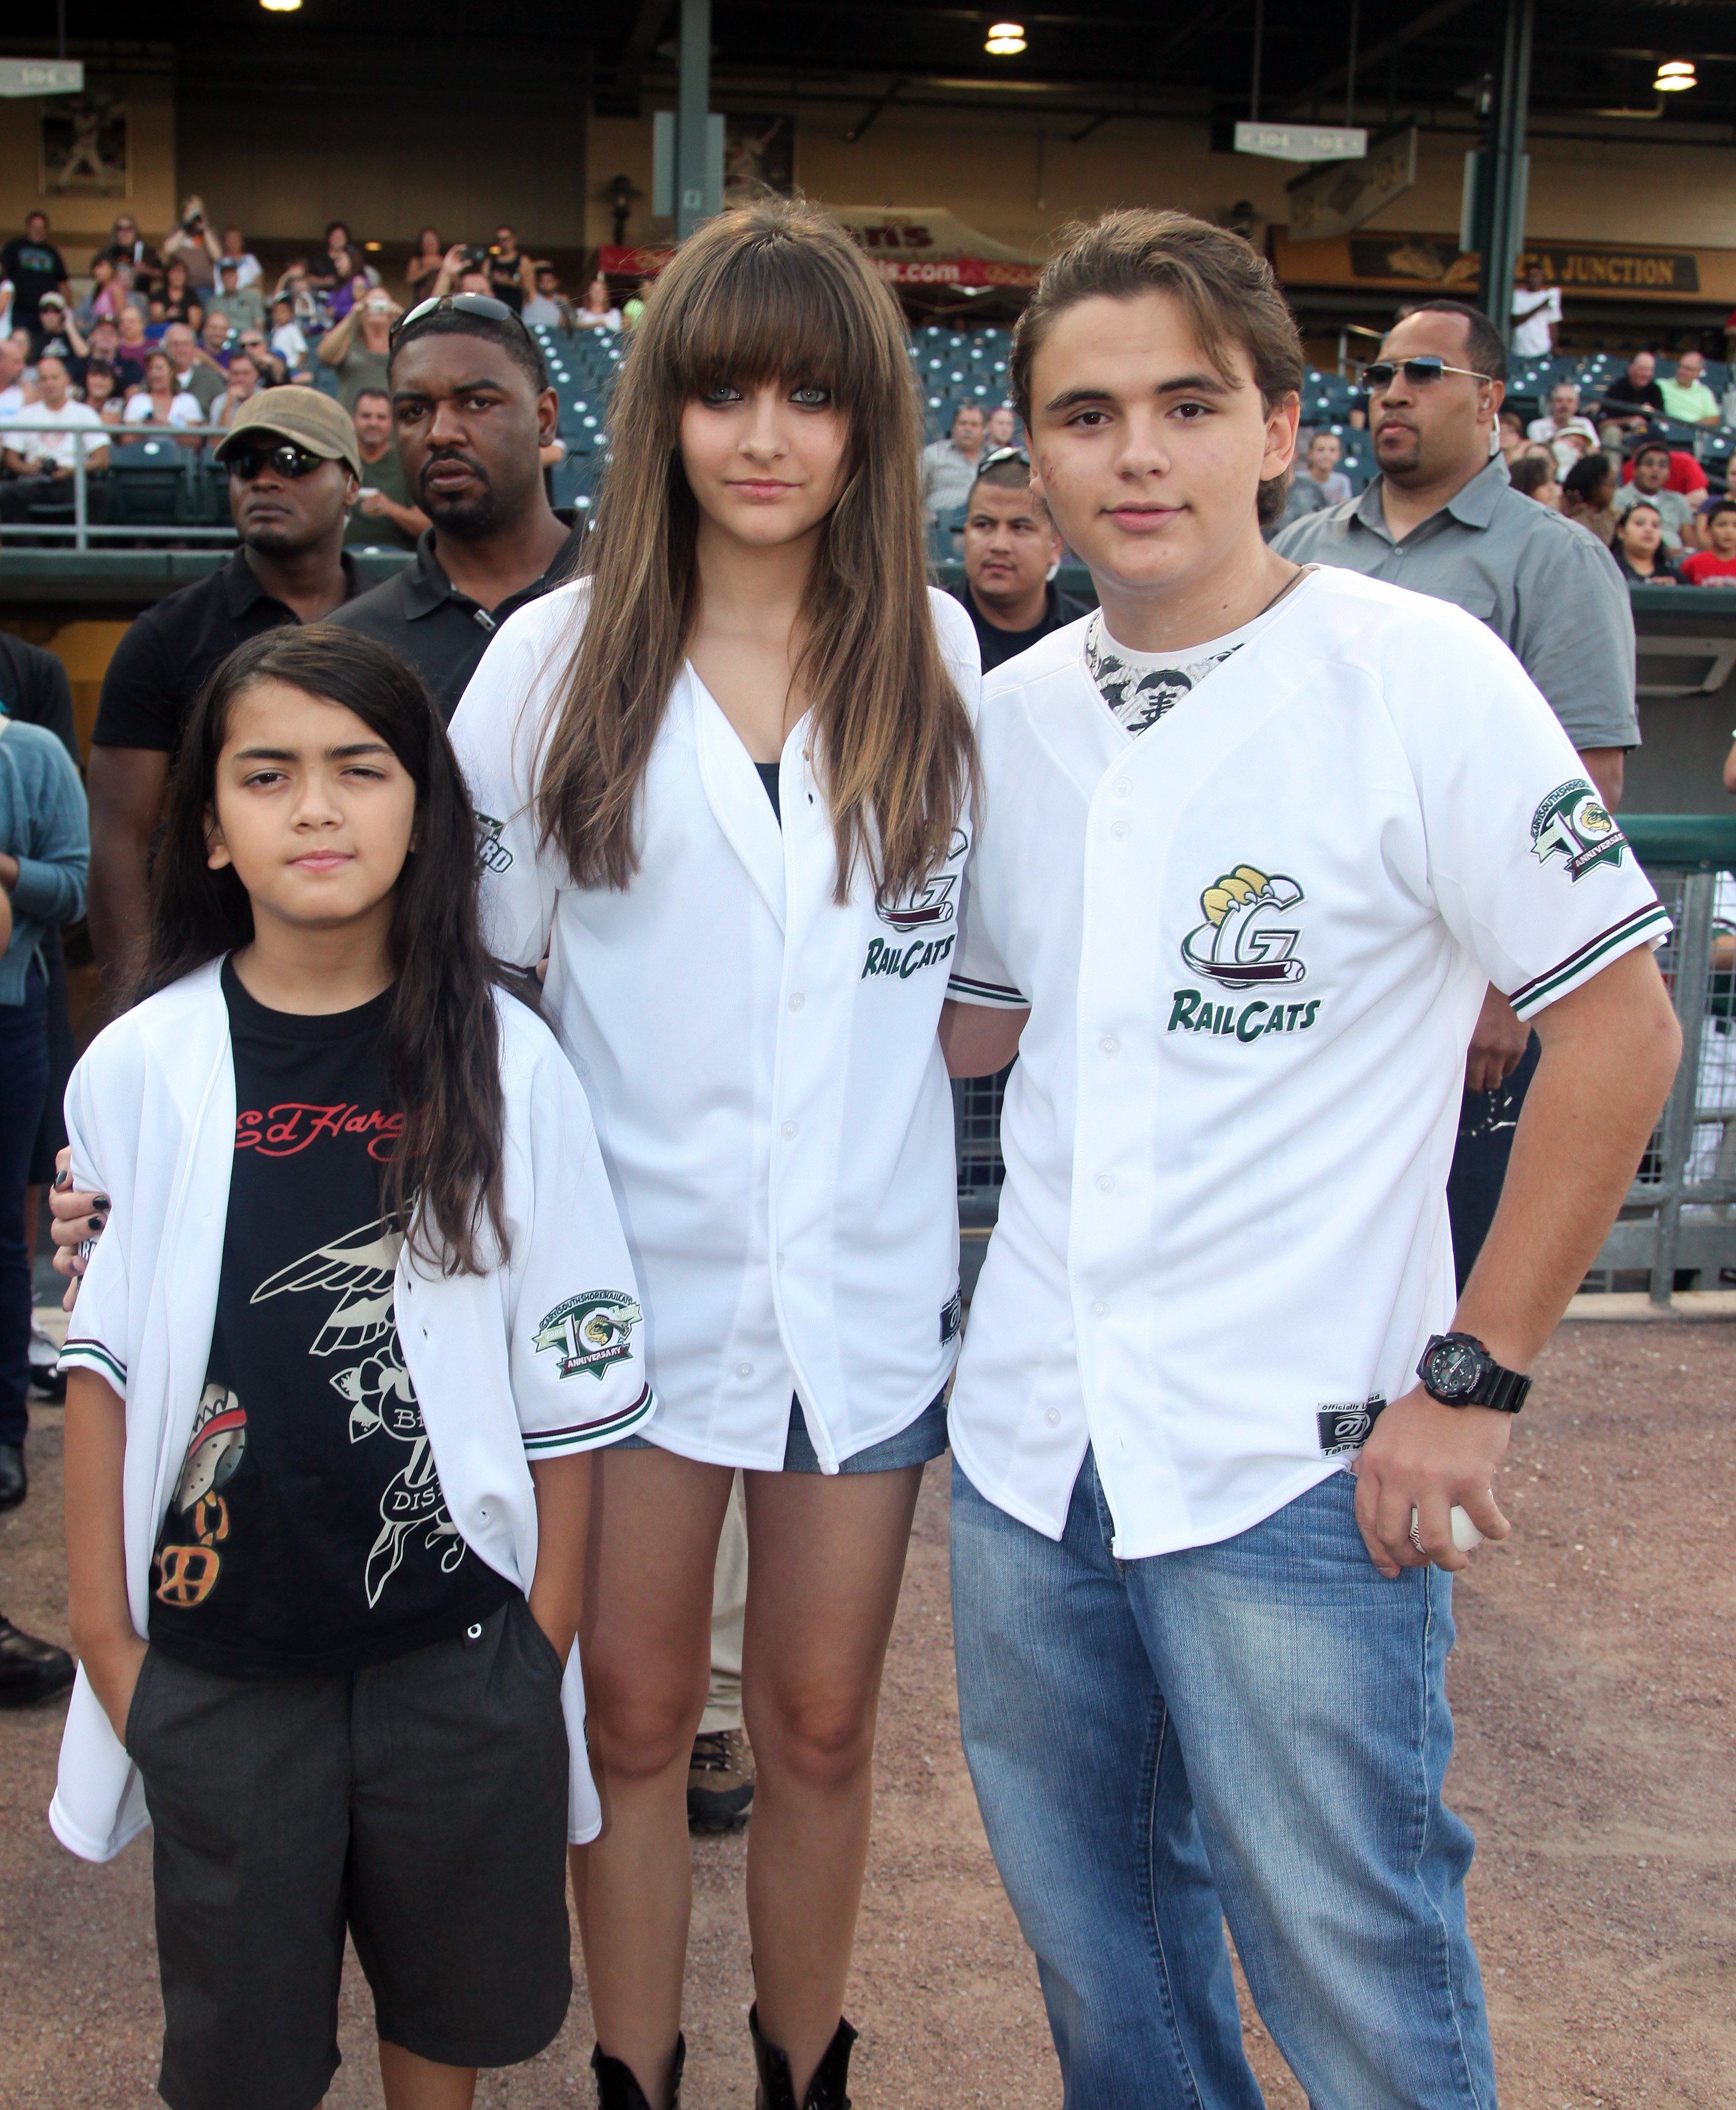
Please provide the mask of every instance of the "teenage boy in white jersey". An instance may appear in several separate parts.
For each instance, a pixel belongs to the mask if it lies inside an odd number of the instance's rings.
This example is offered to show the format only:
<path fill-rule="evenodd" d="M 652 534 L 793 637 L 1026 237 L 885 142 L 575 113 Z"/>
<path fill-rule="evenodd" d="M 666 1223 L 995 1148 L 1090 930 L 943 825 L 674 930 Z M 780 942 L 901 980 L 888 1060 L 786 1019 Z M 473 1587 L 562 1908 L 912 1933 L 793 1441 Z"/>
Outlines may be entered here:
<path fill-rule="evenodd" d="M 1444 1802 L 1455 1509 L 1493 1539 L 1508 1532 L 1492 1491 L 1528 1372 L 1615 1215 L 1675 1071 L 1679 1039 L 1652 954 L 1666 918 L 1546 704 L 1505 647 L 1457 608 L 1337 569 L 1300 569 L 1265 548 L 1259 528 L 1280 513 L 1297 424 L 1302 347 L 1268 268 L 1241 239 L 1181 215 L 1112 215 L 1052 261 L 1018 329 L 1013 387 L 1051 516 L 1094 574 L 1101 612 L 1041 641 L 987 679 L 979 727 L 985 787 L 943 1039 L 955 1073 L 993 1071 L 1018 1051 L 1002 1119 L 1007 1181 L 952 1400 L 954 1598 L 963 1741 L 997 1863 L 1037 1958 L 1070 2103 L 1087 2110 L 1253 2110 L 1261 2097 L 1243 2053 L 1222 1918 L 1227 1918 L 1261 2014 L 1317 2110 L 1494 2105 L 1493 2057 L 1462 1895 L 1471 1835 Z M 1491 980 L 1536 1025 L 1543 1048 L 1493 1231 L 1455 1313 L 1445 1196 L 1466 1045 Z"/>

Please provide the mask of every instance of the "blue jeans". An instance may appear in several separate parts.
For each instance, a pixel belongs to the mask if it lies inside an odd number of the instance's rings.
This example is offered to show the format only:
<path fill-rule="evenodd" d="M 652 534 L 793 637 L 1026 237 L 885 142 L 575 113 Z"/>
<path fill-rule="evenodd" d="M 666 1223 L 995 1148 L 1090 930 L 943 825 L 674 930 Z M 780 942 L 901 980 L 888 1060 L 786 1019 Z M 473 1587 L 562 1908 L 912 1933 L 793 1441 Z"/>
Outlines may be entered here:
<path fill-rule="evenodd" d="M 1124 1564 L 1113 1558 L 1108 1507 L 1088 1451 L 1076 1483 L 1063 1541 L 1053 1542 L 986 1501 L 954 1465 L 952 1582 L 963 1740 L 993 1854 L 1038 1968 L 1072 2110 L 1258 2110 L 1262 2097 L 1245 2059 L 1222 1925 L 1226 1918 L 1262 2017 L 1317 2110 L 1494 2110 L 1496 2086 L 1480 1972 L 1466 1928 L 1462 1887 L 1473 1838 L 1440 1798 L 1453 1738 L 1443 1671 L 1453 1637 L 1448 1576 L 1429 1568 L 1387 1582 L 1373 1569 L 1353 1520 L 1353 1481 L 1337 1472 L 1259 1524 L 1223 1542 Z"/>
<path fill-rule="evenodd" d="M 40 967 L 33 963 L 27 971 L 21 1003 L 0 1005 L 0 1442 L 22 1445 L 28 1429 L 29 1342 L 32 1317 L 31 1262 L 25 1237 L 25 1201 L 32 1152 L 48 1084 L 49 1063 L 46 984 Z"/>

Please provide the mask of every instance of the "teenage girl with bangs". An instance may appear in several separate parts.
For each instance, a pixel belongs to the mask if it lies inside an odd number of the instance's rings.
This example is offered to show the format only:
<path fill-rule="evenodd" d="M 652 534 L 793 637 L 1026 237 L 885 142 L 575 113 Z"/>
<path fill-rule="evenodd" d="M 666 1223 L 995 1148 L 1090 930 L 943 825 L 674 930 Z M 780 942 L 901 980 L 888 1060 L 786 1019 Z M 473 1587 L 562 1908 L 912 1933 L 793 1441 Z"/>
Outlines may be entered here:
<path fill-rule="evenodd" d="M 533 1012 L 493 986 L 470 883 L 475 820 L 440 720 L 416 676 L 374 641 L 320 626 L 267 632 L 220 666 L 188 721 L 154 870 L 150 952 L 138 1001 L 92 1044 L 66 1094 L 73 1175 L 109 1216 L 79 1282 L 65 1353 L 69 1620 L 79 1655 L 50 1822 L 71 1851 L 107 1861 L 150 1822 L 165 2027 L 160 2090 L 174 2110 L 316 2110 L 338 2067 L 337 2012 L 347 1926 L 373 1991 L 388 2110 L 465 2110 L 477 2068 L 529 2058 L 559 2032 L 571 1995 L 565 1847 L 596 1828 L 575 1659 L 594 1447 L 650 1415 L 637 1293 L 581 1087 Z"/>
<path fill-rule="evenodd" d="M 772 201 L 722 215 L 683 245 L 651 293 L 611 405 L 612 459 L 582 579 L 514 615 L 491 646 L 451 725 L 484 830 L 483 921 L 494 951 L 524 967 L 548 957 L 545 1004 L 587 1087 L 646 1298 L 656 1420 L 598 1456 L 582 1640 L 605 1831 L 573 1861 L 599 2045 L 592 2061 L 606 2110 L 667 2110 L 679 2097 L 681 1989 L 691 1898 L 685 1773 L 705 1696 L 714 1558 L 735 1469 L 743 1468 L 750 1549 L 742 1701 L 759 1768 L 746 1877 L 758 2004 L 749 2017 L 763 2105 L 843 2106 L 853 2030 L 841 2017 L 868 1844 L 877 1692 L 923 1464 L 945 1447 L 944 1390 L 956 1352 L 958 1246 L 951 1099 L 936 1036 L 970 828 L 978 652 L 964 611 L 926 586 L 918 472 L 921 414 L 895 303 L 842 231 L 805 207 Z"/>

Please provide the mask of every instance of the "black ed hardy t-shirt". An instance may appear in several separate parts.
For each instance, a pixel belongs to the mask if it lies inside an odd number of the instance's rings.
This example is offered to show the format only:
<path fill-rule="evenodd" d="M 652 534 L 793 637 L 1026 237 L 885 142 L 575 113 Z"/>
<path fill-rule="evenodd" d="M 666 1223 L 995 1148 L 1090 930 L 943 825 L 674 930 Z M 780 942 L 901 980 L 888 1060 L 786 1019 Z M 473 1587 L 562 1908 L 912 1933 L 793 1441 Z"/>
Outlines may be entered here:
<path fill-rule="evenodd" d="M 392 993 L 345 1013 L 308 1017 L 269 1011 L 250 997 L 226 960 L 221 981 L 230 1017 L 237 1111 L 235 1147 L 213 1340 L 203 1396 L 153 1558 L 148 1638 L 166 1654 L 227 1675 L 268 1677 L 347 1672 L 451 1636 L 504 1602 L 512 1587 L 467 1548 L 450 1518 L 398 1338 L 392 1298 L 400 1234 L 383 1216 L 379 1180 L 402 1117 L 388 1111 L 381 1040 Z"/>

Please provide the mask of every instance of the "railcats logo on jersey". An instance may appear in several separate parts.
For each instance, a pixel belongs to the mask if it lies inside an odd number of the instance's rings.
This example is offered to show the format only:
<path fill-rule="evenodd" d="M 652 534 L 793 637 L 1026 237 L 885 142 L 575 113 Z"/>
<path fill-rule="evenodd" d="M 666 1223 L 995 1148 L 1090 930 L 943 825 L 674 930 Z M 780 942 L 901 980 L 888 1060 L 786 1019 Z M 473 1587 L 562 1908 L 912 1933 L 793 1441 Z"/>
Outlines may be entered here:
<path fill-rule="evenodd" d="M 1186 967 L 1220 989 L 1242 992 L 1258 987 L 1277 989 L 1303 982 L 1308 969 L 1296 951 L 1301 933 L 1291 913 L 1307 897 L 1294 877 L 1241 863 L 1208 885 L 1199 897 L 1203 921 L 1185 935 L 1179 948 Z M 1172 991 L 1172 1009 L 1167 1029 L 1233 1037 L 1244 1044 L 1270 1034 L 1307 1030 L 1315 1024 L 1321 999 L 1290 1002 L 1261 997 L 1244 1005 L 1215 1003 L 1207 991 L 1189 987 Z"/>
<path fill-rule="evenodd" d="M 601 1381 L 608 1368 L 628 1358 L 632 1330 L 642 1321 L 642 1310 L 631 1297 L 617 1290 L 596 1290 L 567 1298 L 542 1319 L 535 1333 L 533 1344 L 537 1352 L 551 1349 L 560 1352 L 559 1376 L 563 1379 L 579 1371 L 587 1371 Z"/>
<path fill-rule="evenodd" d="M 1570 881 L 1574 883 L 1599 865 L 1620 866 L 1627 840 L 1590 782 L 1580 777 L 1559 785 L 1537 806 L 1530 825 L 1532 853 L 1543 865 L 1559 855 Z"/>
<path fill-rule="evenodd" d="M 951 954 L 956 941 L 956 892 L 960 872 L 957 869 L 938 872 L 915 889 L 908 903 L 895 907 L 877 897 L 877 915 L 900 934 L 946 932 L 918 939 L 908 945 L 899 945 L 878 938 L 870 940 L 859 980 L 878 975 L 907 980 L 922 969 L 939 964 Z M 968 849 L 969 837 L 963 829 L 954 829 L 945 861 L 955 867 Z"/>
<path fill-rule="evenodd" d="M 505 823 L 499 818 L 478 811 L 476 814 L 478 849 L 479 859 L 484 868 L 498 876 L 510 868 L 514 861 L 511 851 L 505 846 L 502 838 Z"/>

